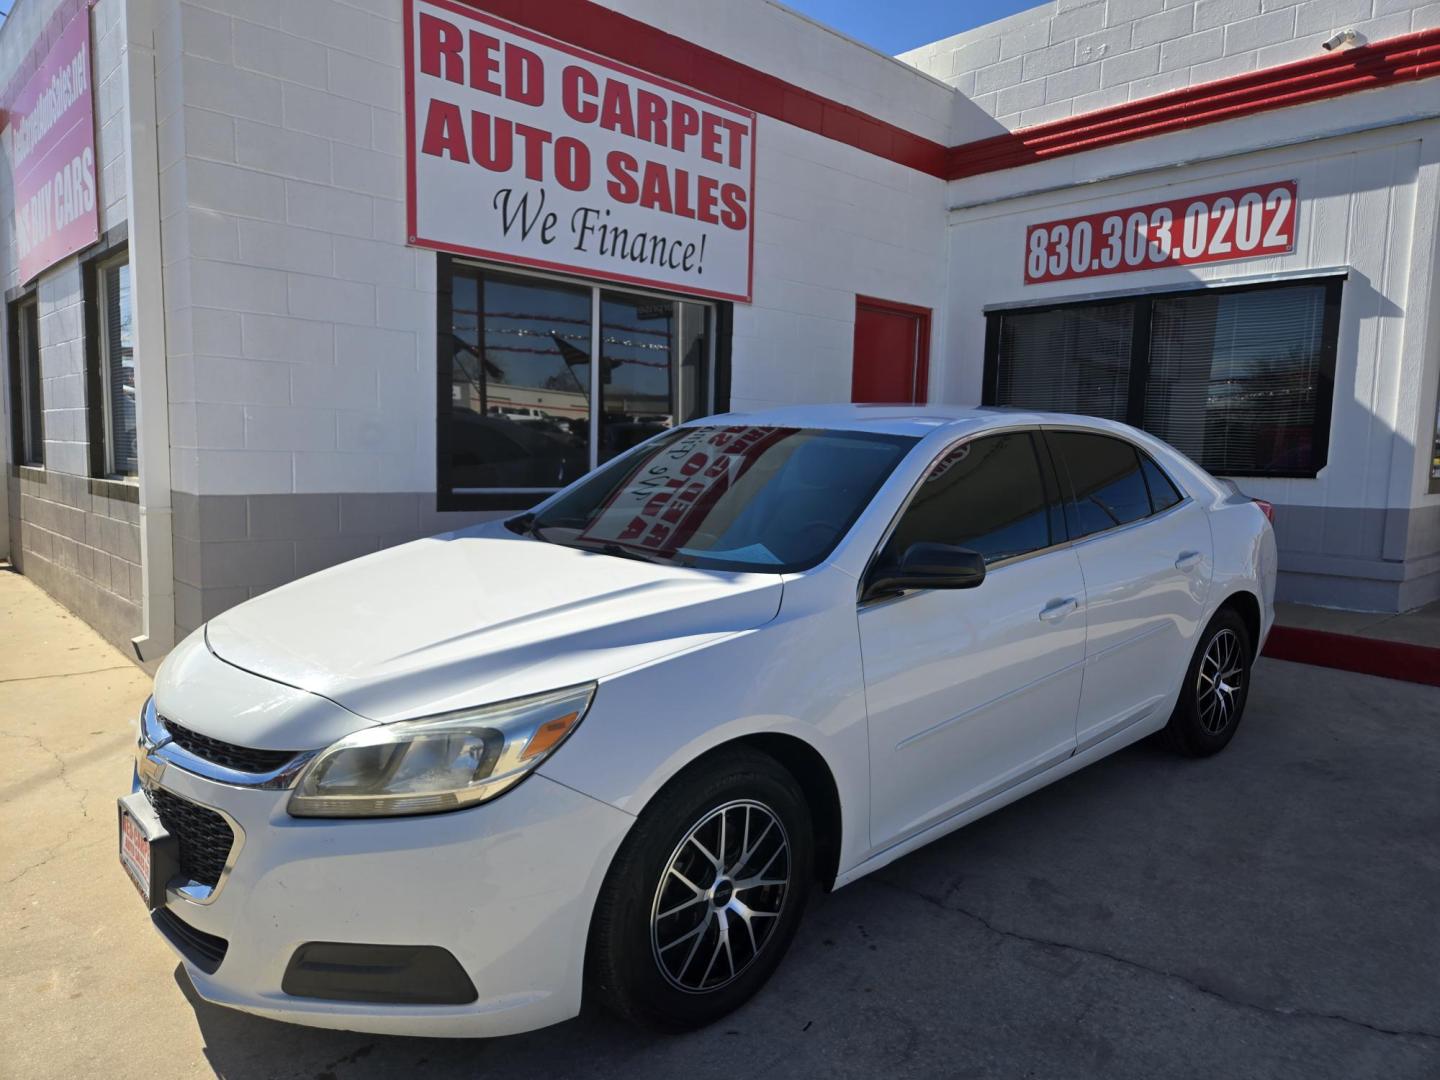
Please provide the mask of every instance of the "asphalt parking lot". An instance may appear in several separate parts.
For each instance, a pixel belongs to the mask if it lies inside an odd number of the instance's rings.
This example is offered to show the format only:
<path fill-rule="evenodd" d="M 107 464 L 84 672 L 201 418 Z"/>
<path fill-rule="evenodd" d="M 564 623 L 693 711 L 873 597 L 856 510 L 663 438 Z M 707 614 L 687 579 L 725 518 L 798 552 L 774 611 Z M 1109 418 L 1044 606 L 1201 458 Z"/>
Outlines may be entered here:
<path fill-rule="evenodd" d="M 313 1031 L 251 1018 L 200 1003 L 115 863 L 113 798 L 128 788 L 131 721 L 148 677 L 22 578 L 0 572 L 0 741 L 8 762 L 0 799 L 0 1077 L 234 1077 L 558 1077 L 1154 1077 L 1436 1078 L 1440 1065 L 1440 690 L 1274 661 L 1261 661 L 1246 721 L 1229 750 L 1209 762 L 1183 762 L 1150 745 L 1136 746 L 817 902 L 779 975 L 756 1001 L 718 1026 L 686 1037 L 650 1037 L 595 1014 L 543 1031 L 493 1042 L 416 1040 Z"/>

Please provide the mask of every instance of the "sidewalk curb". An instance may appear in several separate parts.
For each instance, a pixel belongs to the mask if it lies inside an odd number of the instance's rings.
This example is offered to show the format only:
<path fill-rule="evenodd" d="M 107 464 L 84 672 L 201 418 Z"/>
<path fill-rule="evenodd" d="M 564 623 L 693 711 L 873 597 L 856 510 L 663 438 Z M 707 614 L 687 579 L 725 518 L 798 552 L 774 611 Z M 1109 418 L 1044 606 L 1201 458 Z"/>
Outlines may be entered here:
<path fill-rule="evenodd" d="M 1330 632 L 1277 625 L 1272 628 L 1262 654 L 1267 657 L 1350 671 L 1427 685 L 1440 686 L 1440 649 L 1418 645 Z"/>

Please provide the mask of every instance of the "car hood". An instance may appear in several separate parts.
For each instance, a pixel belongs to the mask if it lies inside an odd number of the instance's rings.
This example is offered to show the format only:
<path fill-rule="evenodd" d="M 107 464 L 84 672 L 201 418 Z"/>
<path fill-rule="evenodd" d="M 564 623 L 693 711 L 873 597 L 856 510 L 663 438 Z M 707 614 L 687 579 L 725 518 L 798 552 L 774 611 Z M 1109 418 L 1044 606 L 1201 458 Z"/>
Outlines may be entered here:
<path fill-rule="evenodd" d="M 597 679 L 727 635 L 756 628 L 777 616 L 783 586 L 780 576 L 697 570 L 620 558 L 520 537 L 495 524 L 409 543 L 349 562 L 274 590 L 222 614 L 207 624 L 206 637 L 212 653 L 238 668 L 322 696 L 367 719 L 386 722 L 465 708 Z"/>

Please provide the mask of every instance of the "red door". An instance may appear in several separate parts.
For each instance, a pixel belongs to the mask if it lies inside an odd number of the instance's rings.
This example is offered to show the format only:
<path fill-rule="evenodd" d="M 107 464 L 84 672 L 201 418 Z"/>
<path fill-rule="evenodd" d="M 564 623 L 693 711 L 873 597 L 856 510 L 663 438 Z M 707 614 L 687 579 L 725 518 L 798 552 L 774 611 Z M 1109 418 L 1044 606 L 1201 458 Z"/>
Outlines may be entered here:
<path fill-rule="evenodd" d="M 853 358 L 852 401 L 859 403 L 925 403 L 927 398 L 930 310 L 866 297 L 857 297 Z"/>

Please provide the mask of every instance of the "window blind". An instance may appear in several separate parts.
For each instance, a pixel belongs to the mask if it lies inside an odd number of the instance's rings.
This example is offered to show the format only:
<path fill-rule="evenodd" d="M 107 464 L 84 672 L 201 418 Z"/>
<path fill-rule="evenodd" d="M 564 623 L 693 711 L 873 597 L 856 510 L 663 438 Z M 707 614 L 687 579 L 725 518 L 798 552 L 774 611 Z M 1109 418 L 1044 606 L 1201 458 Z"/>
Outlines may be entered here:
<path fill-rule="evenodd" d="M 1311 461 L 1322 358 L 1326 297 L 1323 285 L 1303 285 L 1295 287 L 1157 299 L 1152 310 L 1150 359 L 1144 409 L 1144 426 L 1214 472 L 1285 472 L 1305 468 Z"/>
<path fill-rule="evenodd" d="M 1030 313 L 1003 313 L 1000 322 L 995 403 L 1033 409 L 1082 413 L 1122 421 L 1126 420 L 1134 314 L 1132 303 L 1072 306 Z"/>

